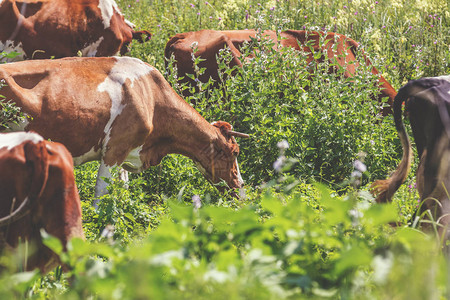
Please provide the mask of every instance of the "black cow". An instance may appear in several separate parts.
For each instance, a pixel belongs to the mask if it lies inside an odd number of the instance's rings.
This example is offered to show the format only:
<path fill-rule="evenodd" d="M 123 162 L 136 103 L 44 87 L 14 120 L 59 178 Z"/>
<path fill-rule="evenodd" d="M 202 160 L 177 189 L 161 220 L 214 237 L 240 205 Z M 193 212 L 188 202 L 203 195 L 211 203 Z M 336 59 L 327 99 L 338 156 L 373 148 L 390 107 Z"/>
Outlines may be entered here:
<path fill-rule="evenodd" d="M 447 228 L 450 222 L 450 203 L 449 198 L 450 186 L 450 76 L 425 78 L 411 81 L 400 89 L 394 101 L 394 120 L 403 148 L 403 157 L 398 167 L 389 179 L 376 181 L 373 185 L 374 191 L 378 193 L 377 202 L 389 202 L 396 191 L 406 178 L 410 168 L 412 156 L 411 145 L 402 120 L 402 104 L 405 102 L 420 161 L 416 176 L 417 188 L 421 198 L 420 214 L 427 210 L 431 212 L 434 220 L 439 224 L 438 232 L 440 237 L 445 241 L 449 239 L 450 232 Z"/>

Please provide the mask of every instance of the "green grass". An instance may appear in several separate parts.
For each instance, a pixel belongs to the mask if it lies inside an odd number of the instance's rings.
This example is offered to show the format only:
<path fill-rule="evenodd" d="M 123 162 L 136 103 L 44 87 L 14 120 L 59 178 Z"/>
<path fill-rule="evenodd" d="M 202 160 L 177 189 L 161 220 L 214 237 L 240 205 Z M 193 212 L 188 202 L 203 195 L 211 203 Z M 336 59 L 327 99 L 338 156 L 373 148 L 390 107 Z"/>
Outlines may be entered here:
<path fill-rule="evenodd" d="M 188 99 L 208 121 L 221 120 L 231 122 L 237 130 L 251 134 L 251 139 L 239 141 L 241 152 L 239 162 L 246 185 L 239 200 L 220 193 L 204 179 L 189 159 L 178 155 L 168 155 L 160 165 L 140 174 L 132 174 L 128 189 L 114 179 L 97 212 L 92 207 L 97 162 L 76 167 L 76 179 L 82 201 L 84 227 L 87 241 L 74 240 L 69 251 L 61 256 L 73 269 L 64 275 L 59 268 L 47 275 L 19 272 L 11 256 L 1 257 L 0 298 L 65 299 L 344 299 L 444 299 L 447 295 L 447 264 L 433 235 L 407 226 L 418 204 L 413 171 L 389 205 L 375 204 L 367 186 L 376 179 L 384 178 L 396 168 L 401 156 L 401 148 L 391 117 L 379 119 L 377 104 L 368 99 L 375 93 L 373 76 L 363 67 L 351 82 L 336 74 L 327 74 L 329 63 L 317 64 L 314 76 L 309 76 L 304 60 L 291 51 L 273 52 L 270 44 L 264 43 L 260 47 L 264 50 L 238 70 L 236 76 L 226 81 L 226 92 L 199 93 Z M 118 1 L 125 16 L 139 27 L 153 32 L 152 40 L 144 44 L 134 44 L 130 54 L 156 66 L 172 84 L 175 80 L 165 71 L 163 50 L 168 38 L 175 33 L 203 29 L 298 29 L 335 31 L 358 41 L 383 76 L 397 89 L 410 79 L 446 74 L 450 72 L 450 4 L 445 1 L 363 1 L 186 1 Z M 353 166 L 355 160 L 362 160 L 368 169 L 359 178 Z M 284 168 L 277 172 L 272 165 L 282 155 L 286 156 Z M 48 236 L 45 243 L 52 249 L 58 249 L 58 241 Z M 281 153 L 276 144 L 285 139 L 290 147 Z M 193 196 L 201 198 L 202 208 L 193 208 Z M 396 228 L 389 226 L 393 222 L 400 224 Z M 224 66 L 222 72 L 231 72 Z"/>

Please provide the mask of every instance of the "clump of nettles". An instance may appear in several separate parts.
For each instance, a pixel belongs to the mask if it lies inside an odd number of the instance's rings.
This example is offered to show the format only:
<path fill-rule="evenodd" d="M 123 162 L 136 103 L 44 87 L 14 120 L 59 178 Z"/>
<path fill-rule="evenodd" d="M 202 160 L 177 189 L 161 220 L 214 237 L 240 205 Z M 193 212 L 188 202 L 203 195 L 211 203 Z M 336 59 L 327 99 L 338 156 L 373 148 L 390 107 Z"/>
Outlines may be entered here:
<path fill-rule="evenodd" d="M 12 124 L 17 124 L 24 121 L 25 118 L 20 108 L 16 106 L 14 102 L 6 100 L 5 97 L 0 94 L 0 104 L 1 111 L 0 116 L 0 129 L 9 129 Z M 4 78 L 0 82 L 0 93 L 2 88 L 6 86 Z"/>

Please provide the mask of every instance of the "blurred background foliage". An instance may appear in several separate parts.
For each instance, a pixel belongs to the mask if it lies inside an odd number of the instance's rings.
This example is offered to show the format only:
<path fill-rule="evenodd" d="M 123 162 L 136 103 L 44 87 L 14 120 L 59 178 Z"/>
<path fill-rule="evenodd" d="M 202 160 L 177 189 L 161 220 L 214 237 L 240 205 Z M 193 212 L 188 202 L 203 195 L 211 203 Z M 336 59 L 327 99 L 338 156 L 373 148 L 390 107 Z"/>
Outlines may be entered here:
<path fill-rule="evenodd" d="M 64 274 L 59 268 L 44 276 L 36 272 L 20 272 L 23 251 L 1 257 L 0 298 L 11 299 L 212 299 L 443 299 L 447 296 L 448 268 L 434 236 L 422 234 L 411 219 L 418 203 L 413 171 L 390 205 L 375 205 L 367 187 L 373 180 L 386 177 L 398 165 L 402 150 L 391 117 L 382 118 L 377 114 L 381 105 L 369 99 L 377 93 L 374 76 L 363 66 L 350 81 L 339 74 L 328 74 L 329 62 L 316 63 L 312 77 L 304 59 L 292 50 L 273 52 L 270 42 L 260 42 L 252 60 L 244 60 L 251 50 L 244 51 L 242 68 L 234 70 L 236 77 L 228 76 L 223 89 L 208 91 L 208 84 L 199 83 L 200 91 L 187 99 L 208 121 L 223 120 L 232 123 L 235 129 L 252 135 L 248 140 L 239 139 L 241 153 L 238 159 L 245 184 L 238 199 L 220 193 L 204 179 L 191 161 L 179 155 L 168 155 L 160 165 L 140 174 L 132 174 L 128 185 L 112 178 L 109 194 L 103 197 L 98 211 L 92 207 L 98 162 L 76 167 L 75 173 L 83 208 L 83 223 L 87 241 L 74 240 L 68 252 L 60 255 L 72 270 Z M 180 32 L 208 29 L 270 29 L 275 30 L 296 29 L 331 31 L 343 34 L 357 41 L 378 70 L 397 89 L 413 78 L 450 74 L 450 4 L 447 0 L 313 1 L 220 1 L 122 0 L 117 3 L 128 20 L 153 33 L 152 40 L 143 44 L 133 44 L 130 55 L 156 66 L 179 93 L 186 87 L 177 85 L 175 76 L 165 68 L 164 47 L 170 36 Z M 225 65 L 230 54 L 224 51 L 221 56 L 221 75 L 233 72 Z M 57 252 L 59 242 L 48 236 L 45 243 Z M 367 171 L 355 169 L 355 161 L 364 162 Z M 391 227 L 393 221 L 400 226 Z"/>

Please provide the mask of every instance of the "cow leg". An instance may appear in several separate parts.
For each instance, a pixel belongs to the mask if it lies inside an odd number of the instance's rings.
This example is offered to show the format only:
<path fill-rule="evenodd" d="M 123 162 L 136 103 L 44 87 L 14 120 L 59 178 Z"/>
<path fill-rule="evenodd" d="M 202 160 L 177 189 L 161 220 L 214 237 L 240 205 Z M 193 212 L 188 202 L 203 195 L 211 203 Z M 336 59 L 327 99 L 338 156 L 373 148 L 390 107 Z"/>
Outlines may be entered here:
<path fill-rule="evenodd" d="M 129 176 L 128 173 L 125 169 L 121 168 L 120 167 L 119 175 L 119 179 L 125 182 L 126 184 L 129 180 Z"/>
<path fill-rule="evenodd" d="M 437 180 L 437 184 L 432 193 L 431 196 L 439 200 L 440 206 L 440 214 L 435 217 L 439 224 L 438 232 L 445 250 L 445 253 L 450 254 L 450 227 L 449 229 L 450 221 L 450 205 L 449 201 L 450 187 L 450 139 L 444 131 L 442 137 L 438 140 L 431 164 L 436 165 L 437 172 L 436 176 Z"/>
<path fill-rule="evenodd" d="M 423 170 L 424 174 L 424 188 L 422 197 L 425 198 L 429 197 L 438 185 L 439 177 L 439 172 L 442 164 L 441 160 L 445 152 L 442 150 L 445 149 L 444 144 L 442 143 L 444 135 L 442 135 L 442 129 L 437 126 L 432 126 L 428 132 L 434 133 L 428 137 L 427 142 L 427 146 L 426 150 L 428 154 L 425 158 L 424 166 Z"/>
<path fill-rule="evenodd" d="M 97 204 L 100 200 L 98 198 L 107 194 L 108 193 L 107 188 L 108 184 L 106 182 L 103 178 L 111 178 L 111 174 L 110 169 L 103 161 L 101 161 L 97 176 L 95 190 L 95 195 L 94 206 L 97 207 Z"/>
<path fill-rule="evenodd" d="M 101 161 L 97 176 L 95 190 L 95 194 L 94 207 L 98 208 L 98 204 L 100 200 L 99 198 L 102 196 L 106 195 L 108 192 L 107 188 L 108 184 L 107 183 L 103 178 L 108 178 L 108 179 L 112 178 L 112 177 L 109 166 L 108 168 L 103 161 Z M 119 175 L 119 179 L 125 182 L 125 186 L 127 189 L 128 185 L 127 184 L 129 180 L 128 172 L 122 168 L 120 168 Z"/>

